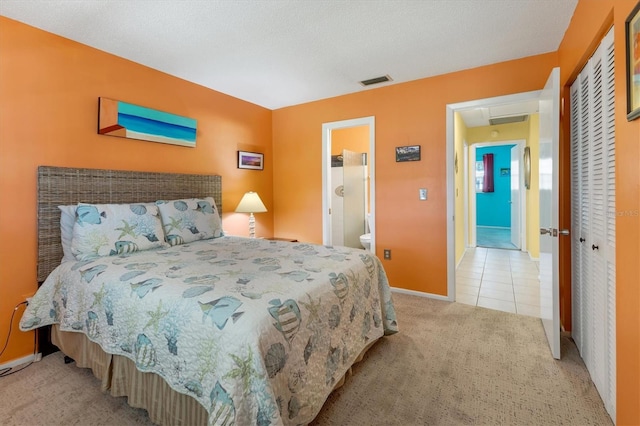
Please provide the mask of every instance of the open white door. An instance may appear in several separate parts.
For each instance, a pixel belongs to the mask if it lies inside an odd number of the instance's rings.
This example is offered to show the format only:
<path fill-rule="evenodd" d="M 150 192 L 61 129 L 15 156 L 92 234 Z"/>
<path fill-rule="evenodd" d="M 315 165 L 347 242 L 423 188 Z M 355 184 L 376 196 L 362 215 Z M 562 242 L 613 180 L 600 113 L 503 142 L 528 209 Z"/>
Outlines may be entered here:
<path fill-rule="evenodd" d="M 559 148 L 559 95 L 560 91 L 559 68 L 554 68 L 539 98 L 539 110 L 540 126 L 539 139 L 540 155 L 539 159 L 540 223 L 540 308 L 541 318 L 551 351 L 552 355 L 555 359 L 560 359 L 559 273 L 559 243 L 558 239 L 559 215 L 559 172 L 558 168 Z"/>
<path fill-rule="evenodd" d="M 520 237 L 521 233 L 521 225 L 520 221 L 521 215 L 520 207 L 521 203 L 520 196 L 520 174 L 519 170 L 520 160 L 520 149 L 519 144 L 511 148 L 510 153 L 511 157 L 510 164 L 510 189 L 511 193 L 510 197 L 510 214 L 511 220 L 510 224 L 511 234 L 511 242 L 516 248 L 521 249 L 521 241 Z"/>

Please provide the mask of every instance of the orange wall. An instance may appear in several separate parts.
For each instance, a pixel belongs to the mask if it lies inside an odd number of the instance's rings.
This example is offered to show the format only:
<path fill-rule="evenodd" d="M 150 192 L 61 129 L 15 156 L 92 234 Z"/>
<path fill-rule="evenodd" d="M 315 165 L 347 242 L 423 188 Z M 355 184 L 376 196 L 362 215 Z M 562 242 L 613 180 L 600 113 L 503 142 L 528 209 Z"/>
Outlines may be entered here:
<path fill-rule="evenodd" d="M 369 126 L 358 126 L 354 127 L 350 127 L 332 130 L 331 139 L 331 155 L 341 155 L 344 148 L 345 149 L 355 152 L 364 153 L 369 153 Z"/>
<path fill-rule="evenodd" d="M 375 115 L 376 125 L 376 245 L 379 252 L 387 248 L 392 250 L 392 259 L 383 261 L 392 286 L 445 296 L 447 292 L 446 267 L 446 176 L 445 153 L 446 147 L 445 120 L 446 104 L 541 89 L 553 67 L 557 65 L 557 54 L 546 54 L 376 89 L 277 110 L 273 112 L 274 163 L 274 202 L 277 213 L 274 224 L 276 234 L 294 236 L 303 241 L 322 243 L 322 172 L 321 167 L 322 123 Z M 422 145 L 422 161 L 395 163 L 395 146 Z M 418 201 L 418 189 L 423 187 L 429 190 L 428 202 Z"/>
<path fill-rule="evenodd" d="M 0 205 L 0 235 L 4 243 L 0 245 L 0 335 L 3 342 L 7 335 L 10 316 L 14 306 L 36 291 L 36 166 L 41 165 L 218 174 L 223 176 L 223 225 L 227 234 L 248 235 L 248 219 L 246 215 L 232 213 L 244 192 L 254 190 L 258 192 L 270 212 L 256 215 L 258 235 L 273 236 L 271 111 L 185 81 L 129 61 L 5 18 L 0 16 Z M 197 148 L 192 148 L 97 135 L 97 100 L 101 95 L 197 119 Z M 11 339 L 0 364 L 27 355 L 33 351 L 33 333 L 21 333 L 17 327 L 23 308 L 16 314 Z M 236 153 L 238 149 L 265 153 L 265 171 L 237 170 Z"/>
<path fill-rule="evenodd" d="M 638 0 L 580 0 L 568 29 L 558 51 L 561 68 L 561 81 L 563 85 L 570 85 L 611 25 L 615 25 L 615 85 L 616 167 L 616 276 L 617 402 L 617 425 L 640 425 L 640 224 L 640 132 L 640 119 L 630 122 L 626 121 L 626 89 L 625 38 L 624 22 Z M 564 120 L 564 134 L 569 135 L 568 120 Z M 569 111 L 567 103 L 564 111 Z"/>

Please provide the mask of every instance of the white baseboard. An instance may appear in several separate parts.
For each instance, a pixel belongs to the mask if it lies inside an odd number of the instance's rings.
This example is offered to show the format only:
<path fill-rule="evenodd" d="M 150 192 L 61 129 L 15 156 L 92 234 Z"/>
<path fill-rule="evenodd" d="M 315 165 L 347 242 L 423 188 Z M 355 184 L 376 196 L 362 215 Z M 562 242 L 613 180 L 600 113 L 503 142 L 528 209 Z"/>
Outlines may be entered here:
<path fill-rule="evenodd" d="M 430 293 L 422 292 L 394 287 L 390 287 L 392 292 L 400 293 L 422 297 L 430 298 L 445 301 L 454 302 L 446 296 L 439 295 Z"/>
<path fill-rule="evenodd" d="M 31 362 L 36 362 L 40 361 L 42 357 L 42 353 L 36 353 L 38 354 L 33 354 L 20 358 L 14 360 L 0 365 L 0 370 L 7 368 L 11 368 L 15 367 Z"/>

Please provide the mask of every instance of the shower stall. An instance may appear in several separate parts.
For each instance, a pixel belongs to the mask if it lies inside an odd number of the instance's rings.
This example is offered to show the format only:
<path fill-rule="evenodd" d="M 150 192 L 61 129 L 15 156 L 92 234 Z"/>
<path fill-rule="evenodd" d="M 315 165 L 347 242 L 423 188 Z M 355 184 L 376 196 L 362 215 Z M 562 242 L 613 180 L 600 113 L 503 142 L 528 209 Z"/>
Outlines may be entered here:
<path fill-rule="evenodd" d="M 366 232 L 367 194 L 367 154 L 344 150 L 341 155 L 335 155 L 331 156 L 332 208 L 331 217 L 332 239 L 333 244 L 356 248 L 362 248 L 359 237 Z"/>

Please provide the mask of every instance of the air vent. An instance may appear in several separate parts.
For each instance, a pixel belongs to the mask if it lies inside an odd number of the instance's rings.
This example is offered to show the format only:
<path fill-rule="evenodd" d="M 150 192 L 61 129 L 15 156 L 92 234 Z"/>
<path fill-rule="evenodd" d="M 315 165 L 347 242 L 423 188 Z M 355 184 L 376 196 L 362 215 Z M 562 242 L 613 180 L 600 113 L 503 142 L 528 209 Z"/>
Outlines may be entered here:
<path fill-rule="evenodd" d="M 387 75 L 379 77 L 378 77 L 366 80 L 360 81 L 361 86 L 368 86 L 382 83 L 390 81 L 394 81 Z"/>
<path fill-rule="evenodd" d="M 505 124 L 512 123 L 523 122 L 527 120 L 528 119 L 528 115 L 522 115 L 518 116 L 510 116 L 506 117 L 490 118 L 489 121 L 491 125 Z"/>

